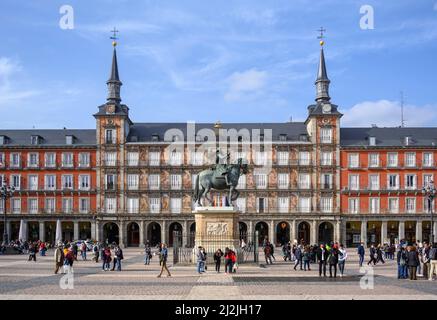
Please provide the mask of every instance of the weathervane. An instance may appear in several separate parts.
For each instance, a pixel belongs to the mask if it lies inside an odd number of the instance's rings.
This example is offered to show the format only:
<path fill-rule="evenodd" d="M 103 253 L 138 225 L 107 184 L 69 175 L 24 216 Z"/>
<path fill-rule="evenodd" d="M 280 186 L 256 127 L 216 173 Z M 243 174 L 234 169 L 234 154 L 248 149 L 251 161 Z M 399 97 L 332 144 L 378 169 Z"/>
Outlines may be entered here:
<path fill-rule="evenodd" d="M 324 35 L 325 31 L 326 33 L 326 28 L 325 30 L 322 26 L 319 30 L 316 31 L 320 32 L 320 36 L 318 36 L 318 39 L 320 39 L 320 45 L 323 46 L 325 42 L 324 41 L 323 39 L 325 38 Z"/>
<path fill-rule="evenodd" d="M 111 32 L 114 34 L 109 38 L 113 40 L 112 45 L 115 47 L 117 44 L 116 40 L 118 39 L 117 34 L 119 32 L 114 26 L 114 29 L 109 32 Z"/>

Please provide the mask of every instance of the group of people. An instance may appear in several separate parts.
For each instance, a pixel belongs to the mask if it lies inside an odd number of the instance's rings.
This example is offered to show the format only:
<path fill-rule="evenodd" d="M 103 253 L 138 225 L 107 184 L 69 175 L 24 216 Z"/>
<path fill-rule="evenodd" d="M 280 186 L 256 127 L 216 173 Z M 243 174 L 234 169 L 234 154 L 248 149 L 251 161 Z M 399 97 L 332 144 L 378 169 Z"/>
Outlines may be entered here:
<path fill-rule="evenodd" d="M 398 279 L 402 279 L 417 280 L 417 275 L 422 276 L 430 281 L 433 280 L 434 273 L 437 273 L 437 242 L 431 245 L 427 242 L 419 243 L 409 245 L 405 244 L 400 244 L 396 257 L 398 268 Z"/>

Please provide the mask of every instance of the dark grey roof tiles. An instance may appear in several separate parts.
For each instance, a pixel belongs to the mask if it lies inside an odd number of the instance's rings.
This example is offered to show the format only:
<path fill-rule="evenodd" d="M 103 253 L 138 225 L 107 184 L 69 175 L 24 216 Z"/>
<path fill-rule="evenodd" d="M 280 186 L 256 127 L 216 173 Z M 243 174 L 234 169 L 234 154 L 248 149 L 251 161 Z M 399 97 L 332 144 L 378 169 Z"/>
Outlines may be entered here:
<path fill-rule="evenodd" d="M 37 136 L 41 137 L 39 144 L 39 146 L 68 146 L 66 142 L 66 136 L 72 135 L 75 138 L 72 146 L 96 146 L 96 129 L 30 129 L 28 130 L 0 130 L 0 136 L 7 136 L 7 144 L 4 146 L 34 146 L 31 142 L 31 136 Z"/>

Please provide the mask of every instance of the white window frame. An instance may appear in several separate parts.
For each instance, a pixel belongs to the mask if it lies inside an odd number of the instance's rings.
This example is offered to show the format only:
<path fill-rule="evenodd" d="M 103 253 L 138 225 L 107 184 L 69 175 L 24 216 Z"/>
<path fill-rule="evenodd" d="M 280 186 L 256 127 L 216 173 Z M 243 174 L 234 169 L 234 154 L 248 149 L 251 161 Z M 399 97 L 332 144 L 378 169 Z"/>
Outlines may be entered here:
<path fill-rule="evenodd" d="M 56 199 L 52 197 L 48 198 L 45 198 L 44 201 L 44 209 L 45 213 L 55 213 L 56 209 Z"/>
<path fill-rule="evenodd" d="M 398 153 L 396 152 L 391 152 L 387 153 L 387 167 L 398 167 L 399 160 L 398 157 Z"/>
<path fill-rule="evenodd" d="M 19 198 L 13 197 L 15 198 L 11 198 L 11 210 L 13 214 L 21 214 L 22 210 L 21 198 Z"/>
<path fill-rule="evenodd" d="M 160 164 L 160 159 L 161 153 L 156 151 L 151 151 L 153 152 L 149 152 L 149 165 L 152 166 L 159 166 Z"/>
<path fill-rule="evenodd" d="M 404 156 L 405 158 L 405 167 L 415 167 L 416 165 L 416 153 L 414 152 L 406 152 Z"/>
<path fill-rule="evenodd" d="M 391 213 L 399 213 L 399 198 L 395 197 L 389 197 L 388 200 L 388 212 Z M 394 203 L 397 205 L 393 207 L 392 204 Z"/>
<path fill-rule="evenodd" d="M 349 190 L 360 190 L 360 175 L 358 174 L 349 174 L 349 178 L 348 180 L 349 186 Z"/>
<path fill-rule="evenodd" d="M 38 198 L 28 198 L 28 213 L 31 214 L 37 214 L 38 212 Z M 33 205 L 34 204 L 36 205 Z"/>
<path fill-rule="evenodd" d="M 298 176 L 298 189 L 310 189 L 311 187 L 311 178 L 310 174 L 306 173 L 299 173 Z"/>
<path fill-rule="evenodd" d="M 74 188 L 74 176 L 71 174 L 65 174 L 67 175 L 62 175 L 62 189 L 65 190 L 73 190 Z"/>
<path fill-rule="evenodd" d="M 66 152 L 62 153 L 62 167 L 67 168 L 72 168 L 74 165 L 74 154 L 70 152 Z M 72 159 L 71 160 L 71 162 L 66 160 Z M 71 155 L 71 158 L 70 157 Z"/>
<path fill-rule="evenodd" d="M 387 177 L 387 189 L 390 190 L 399 190 L 400 184 L 400 179 L 399 174 L 388 174 Z M 395 177 L 395 185 L 391 185 L 391 177 Z"/>
<path fill-rule="evenodd" d="M 38 175 L 32 174 L 33 175 L 28 175 L 27 180 L 28 178 L 28 190 L 35 191 L 37 191 L 39 188 L 39 179 Z M 36 180 L 36 184 L 32 184 L 32 182 L 35 178 Z"/>
<path fill-rule="evenodd" d="M 170 198 L 170 205 L 171 213 L 176 214 L 181 213 L 182 211 L 182 198 L 178 197 L 179 198 Z"/>
<path fill-rule="evenodd" d="M 360 213 L 360 203 L 359 198 L 349 198 L 348 201 L 348 212 L 351 214 L 356 214 Z"/>
<path fill-rule="evenodd" d="M 327 144 L 332 143 L 332 134 L 333 132 L 332 128 L 321 128 L 320 131 L 320 143 Z"/>
<path fill-rule="evenodd" d="M 105 209 L 106 213 L 116 213 L 117 209 L 117 198 L 113 197 L 109 197 L 105 198 Z"/>
<path fill-rule="evenodd" d="M 16 192 L 17 191 L 21 190 L 21 183 L 22 179 L 21 178 L 21 174 L 12 174 L 10 177 L 10 184 L 15 187 Z"/>
<path fill-rule="evenodd" d="M 182 188 L 182 175 L 180 174 L 170 174 L 170 189 L 173 190 L 181 190 Z"/>
<path fill-rule="evenodd" d="M 422 166 L 425 167 L 433 167 L 434 157 L 434 156 L 433 152 L 425 152 L 423 153 Z M 429 159 L 427 162 L 426 159 Z M 428 156 L 428 157 L 426 156 L 427 154 Z"/>
<path fill-rule="evenodd" d="M 349 153 L 348 156 L 348 167 L 351 168 L 358 168 L 360 167 L 359 154 L 360 153 Z"/>
<path fill-rule="evenodd" d="M 30 152 L 29 154 L 28 152 L 28 156 L 27 167 L 30 168 L 38 168 L 39 166 L 39 153 L 34 152 Z M 32 161 L 33 160 L 35 161 Z"/>
<path fill-rule="evenodd" d="M 86 168 L 90 167 L 90 153 L 89 153 L 81 152 L 83 153 L 79 153 L 79 167 L 82 168 Z"/>
<path fill-rule="evenodd" d="M 373 214 L 377 214 L 380 213 L 380 198 L 378 197 L 370 197 L 369 200 L 369 213 Z M 376 207 L 375 205 L 376 203 Z"/>
<path fill-rule="evenodd" d="M 410 190 L 416 190 L 417 188 L 417 175 L 415 174 L 405 174 L 404 180 L 405 182 L 405 189 Z M 413 178 L 413 184 L 411 185 L 409 185 L 408 180 L 409 180 L 408 178 L 412 176 Z"/>
<path fill-rule="evenodd" d="M 331 166 L 332 164 L 332 152 L 328 152 L 324 151 L 325 152 L 321 152 L 321 165 L 324 166 Z"/>
<path fill-rule="evenodd" d="M 15 152 L 11 153 L 10 154 L 10 162 L 9 166 L 12 168 L 20 168 L 21 166 L 21 153 Z"/>
<path fill-rule="evenodd" d="M 130 190 L 139 190 L 139 175 L 137 174 L 128 174 L 127 177 L 127 189 Z"/>
<path fill-rule="evenodd" d="M 238 209 L 241 213 L 245 213 L 246 211 L 246 198 L 242 197 L 243 198 L 238 198 L 236 201 L 236 205 Z"/>
<path fill-rule="evenodd" d="M 369 167 L 371 168 L 375 168 L 379 167 L 380 160 L 379 153 L 370 153 L 369 156 Z"/>
<path fill-rule="evenodd" d="M 126 203 L 127 201 L 127 211 L 130 215 L 131 214 L 139 213 L 139 198 L 137 197 L 128 197 Z"/>
<path fill-rule="evenodd" d="M 56 153 L 52 152 L 47 152 L 49 153 L 45 153 L 45 160 L 44 164 L 46 168 L 55 168 L 56 166 Z M 53 156 L 53 163 L 49 163 L 49 161 L 48 161 L 50 156 Z"/>
<path fill-rule="evenodd" d="M 139 152 L 134 152 L 132 151 L 127 153 L 127 164 L 128 166 L 135 167 L 139 165 Z"/>
<path fill-rule="evenodd" d="M 74 213 L 73 212 L 73 198 L 69 197 L 63 197 L 62 200 L 62 212 L 66 214 Z M 66 205 L 67 204 L 69 205 Z"/>
<path fill-rule="evenodd" d="M 82 213 L 89 213 L 90 209 L 90 200 L 91 199 L 82 197 L 83 198 L 79 198 L 79 212 Z M 86 203 L 86 205 L 84 209 L 83 204 Z"/>
<path fill-rule="evenodd" d="M 412 197 L 406 197 L 405 200 L 405 209 L 406 213 L 416 213 L 416 205 L 417 203 L 416 198 Z"/>
<path fill-rule="evenodd" d="M 148 182 L 149 190 L 159 190 L 160 188 L 160 175 L 158 174 L 150 174 L 148 178 Z"/>
<path fill-rule="evenodd" d="M 56 190 L 57 178 L 55 174 L 48 174 L 44 176 L 44 190 Z"/>
<path fill-rule="evenodd" d="M 277 154 L 277 164 L 280 165 L 288 165 L 289 163 L 289 152 L 287 151 L 278 151 Z"/>
<path fill-rule="evenodd" d="M 91 186 L 91 176 L 89 175 L 79 175 L 78 179 L 78 184 L 79 190 L 83 190 L 85 191 L 90 190 Z M 87 183 L 84 183 L 85 182 Z"/>
<path fill-rule="evenodd" d="M 311 198 L 309 197 L 299 197 L 298 204 L 298 209 L 300 212 L 307 213 L 311 212 Z"/>
<path fill-rule="evenodd" d="M 268 178 L 267 174 L 261 173 L 257 173 L 255 174 L 254 175 L 256 188 L 259 189 L 267 189 L 268 182 Z"/>
<path fill-rule="evenodd" d="M 320 200 L 320 211 L 324 213 L 331 213 L 333 210 L 333 198 L 331 197 L 321 197 Z"/>
<path fill-rule="evenodd" d="M 278 173 L 278 179 L 277 181 L 278 185 L 278 189 L 288 189 L 289 187 L 289 174 L 287 173 Z"/>
<path fill-rule="evenodd" d="M 369 190 L 375 191 L 380 190 L 380 178 L 379 174 L 370 174 L 369 177 Z M 376 178 L 374 182 L 372 179 L 372 178 Z"/>
<path fill-rule="evenodd" d="M 299 154 L 298 164 L 301 165 L 310 165 L 310 152 L 306 151 L 300 151 Z"/>
<path fill-rule="evenodd" d="M 278 197 L 278 212 L 281 213 L 288 213 L 289 211 L 289 206 L 290 200 L 289 202 L 289 197 Z"/>
<path fill-rule="evenodd" d="M 150 197 L 149 200 L 149 208 L 151 213 L 160 213 L 161 207 L 161 199 L 158 197 Z"/>

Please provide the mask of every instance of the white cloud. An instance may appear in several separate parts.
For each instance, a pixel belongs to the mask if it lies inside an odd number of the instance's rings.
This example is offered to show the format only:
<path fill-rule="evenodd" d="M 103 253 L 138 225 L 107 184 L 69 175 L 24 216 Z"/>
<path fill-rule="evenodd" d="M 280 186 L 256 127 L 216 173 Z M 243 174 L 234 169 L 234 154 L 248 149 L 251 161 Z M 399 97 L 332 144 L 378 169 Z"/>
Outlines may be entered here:
<path fill-rule="evenodd" d="M 231 75 L 228 80 L 229 80 L 230 86 L 228 91 L 225 95 L 225 101 L 232 101 L 239 100 L 243 98 L 247 98 L 249 95 L 253 95 L 258 93 L 263 89 L 266 84 L 267 72 L 263 71 L 259 71 L 255 69 L 250 69 L 243 72 L 236 72 Z"/>
<path fill-rule="evenodd" d="M 368 127 L 372 124 L 375 124 L 380 127 L 385 127 L 400 126 L 401 122 L 401 110 L 400 103 L 396 101 L 382 100 L 377 101 L 367 101 L 359 103 L 347 110 L 343 110 L 344 116 L 341 123 L 345 126 L 360 127 Z M 437 116 L 435 112 L 437 105 L 427 105 L 423 106 L 405 105 L 404 108 L 404 118 L 406 127 L 423 126 L 434 126 L 437 121 Z"/>

